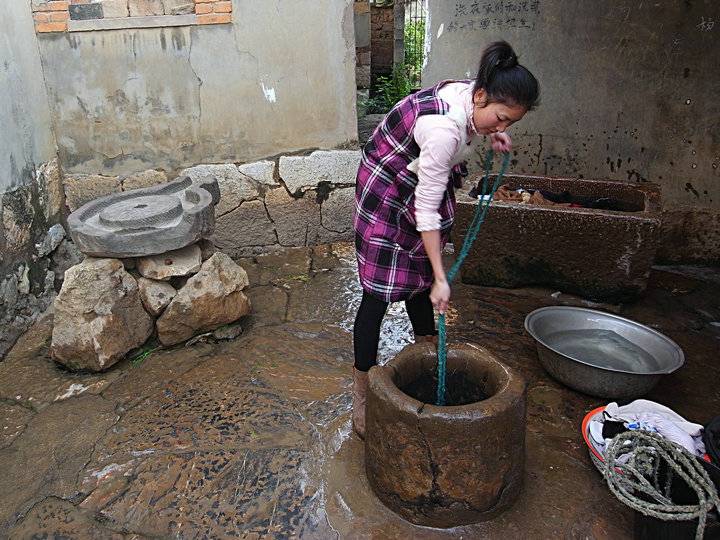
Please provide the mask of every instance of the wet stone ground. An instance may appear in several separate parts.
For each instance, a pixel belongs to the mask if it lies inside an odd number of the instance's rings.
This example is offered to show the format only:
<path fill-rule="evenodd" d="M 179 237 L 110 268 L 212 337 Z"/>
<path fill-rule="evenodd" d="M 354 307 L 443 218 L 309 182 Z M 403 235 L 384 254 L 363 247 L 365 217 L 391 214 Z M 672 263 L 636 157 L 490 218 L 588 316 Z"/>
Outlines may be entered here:
<path fill-rule="evenodd" d="M 523 331 L 523 317 L 534 308 L 555 304 L 588 305 L 583 300 L 541 289 L 504 290 L 457 285 L 449 321 L 449 339 L 483 344 L 526 377 L 529 384 L 526 471 L 523 493 L 515 506 L 492 522 L 445 531 L 414 527 L 387 510 L 373 496 L 364 477 L 363 446 L 350 430 L 351 326 L 359 298 L 351 246 L 335 245 L 287 252 L 239 261 L 249 272 L 254 313 L 242 321 L 243 333 L 231 341 L 200 340 L 191 345 L 155 351 L 140 362 L 124 361 L 103 374 L 72 374 L 55 365 L 48 355 L 51 315 L 38 322 L 0 363 L 0 537 L 17 538 L 322 538 L 631 538 L 632 514 L 610 495 L 590 461 L 578 430 L 583 414 L 604 402 L 569 390 L 552 381 L 539 366 L 531 340 Z M 720 273 L 679 267 L 654 270 L 648 295 L 639 303 L 627 306 L 600 306 L 646 323 L 674 338 L 686 351 L 687 366 L 664 380 L 648 398 L 663 402 L 694 421 L 705 422 L 720 409 L 720 294 Z M 384 325 L 381 356 L 384 362 L 411 340 L 410 329 L 401 305 L 392 307 Z"/>

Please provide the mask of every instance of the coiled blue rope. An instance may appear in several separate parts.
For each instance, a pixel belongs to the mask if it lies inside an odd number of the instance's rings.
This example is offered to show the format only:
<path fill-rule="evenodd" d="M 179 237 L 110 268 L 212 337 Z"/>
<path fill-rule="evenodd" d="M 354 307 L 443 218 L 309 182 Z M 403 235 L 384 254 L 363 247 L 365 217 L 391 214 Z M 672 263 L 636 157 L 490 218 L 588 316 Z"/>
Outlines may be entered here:
<path fill-rule="evenodd" d="M 451 283 L 462 265 L 479 233 L 480 227 L 484 221 L 495 193 L 500 185 L 502 179 L 506 172 L 510 159 L 510 153 L 504 153 L 500 170 L 495 179 L 489 192 L 488 188 L 490 173 L 493 165 L 494 153 L 492 149 L 487 152 L 485 159 L 485 171 L 482 181 L 482 192 L 473 219 L 466 233 L 463 245 L 455 262 L 447 274 L 447 282 Z M 440 314 L 438 320 L 438 366 L 437 405 L 445 405 L 446 387 L 446 342 L 447 338 L 445 314 Z"/>

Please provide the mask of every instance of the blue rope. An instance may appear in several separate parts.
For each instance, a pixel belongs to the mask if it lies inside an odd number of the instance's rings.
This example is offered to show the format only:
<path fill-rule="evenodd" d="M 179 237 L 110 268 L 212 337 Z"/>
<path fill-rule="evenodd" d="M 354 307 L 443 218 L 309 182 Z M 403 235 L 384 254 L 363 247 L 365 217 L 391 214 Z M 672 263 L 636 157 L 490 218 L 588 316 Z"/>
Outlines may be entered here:
<path fill-rule="evenodd" d="M 510 158 L 509 153 L 504 153 L 500 170 L 494 181 L 490 192 L 487 190 L 494 157 L 494 153 L 492 149 L 487 152 L 485 160 L 485 173 L 483 178 L 481 195 L 472 221 L 467 231 L 463 245 L 455 262 L 450 269 L 447 275 L 448 283 L 451 283 L 462 265 L 479 233 L 481 226 L 485 219 L 493 197 L 499 186 L 509 164 Z M 437 405 L 445 405 L 446 389 L 446 342 L 447 338 L 445 314 L 440 314 L 438 320 L 438 368 Z"/>

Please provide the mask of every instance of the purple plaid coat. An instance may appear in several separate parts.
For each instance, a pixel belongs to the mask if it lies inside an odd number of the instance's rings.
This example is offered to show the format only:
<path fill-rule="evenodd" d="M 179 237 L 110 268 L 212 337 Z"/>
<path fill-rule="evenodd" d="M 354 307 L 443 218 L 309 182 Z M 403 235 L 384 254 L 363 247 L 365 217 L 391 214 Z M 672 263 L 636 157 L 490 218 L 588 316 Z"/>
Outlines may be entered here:
<path fill-rule="evenodd" d="M 365 291 L 386 302 L 404 300 L 430 288 L 433 282 L 432 268 L 424 248 L 420 233 L 416 230 L 415 213 L 415 189 L 418 182 L 418 176 L 406 167 L 419 156 L 420 150 L 413 137 L 416 119 L 424 114 L 443 115 L 448 113 L 449 105 L 436 96 L 439 88 L 451 81 L 444 81 L 431 88 L 422 90 L 403 99 L 387 114 L 363 149 L 361 162 L 357 175 L 354 223 L 356 249 L 360 282 Z M 452 180 L 448 178 L 448 188 L 440 206 L 442 246 L 448 241 L 455 214 L 455 196 Z"/>

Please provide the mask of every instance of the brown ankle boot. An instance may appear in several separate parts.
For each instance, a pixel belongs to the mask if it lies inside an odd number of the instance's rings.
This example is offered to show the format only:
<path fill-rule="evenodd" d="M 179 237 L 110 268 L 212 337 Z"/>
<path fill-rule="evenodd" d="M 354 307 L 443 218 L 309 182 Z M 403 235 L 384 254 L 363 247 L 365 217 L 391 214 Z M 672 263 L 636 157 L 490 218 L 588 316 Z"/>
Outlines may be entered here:
<path fill-rule="evenodd" d="M 368 373 L 353 368 L 353 387 L 352 424 L 354 432 L 363 440 L 365 436 L 365 418 L 366 398 L 368 382 Z"/>

